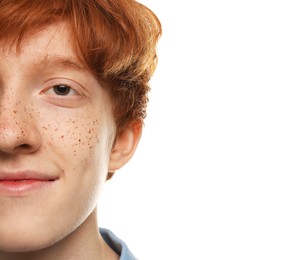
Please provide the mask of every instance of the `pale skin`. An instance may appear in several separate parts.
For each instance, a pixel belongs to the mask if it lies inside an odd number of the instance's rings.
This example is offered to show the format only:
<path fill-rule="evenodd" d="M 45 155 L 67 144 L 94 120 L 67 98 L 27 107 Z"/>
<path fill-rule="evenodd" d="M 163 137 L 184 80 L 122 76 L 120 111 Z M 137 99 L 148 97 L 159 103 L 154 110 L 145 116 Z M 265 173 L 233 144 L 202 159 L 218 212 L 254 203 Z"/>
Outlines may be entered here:
<path fill-rule="evenodd" d="M 2 42 L 0 50 L 0 174 L 6 174 L 31 171 L 52 177 L 54 181 L 47 187 L 18 195 L 4 194 L 0 192 L 0 259 L 60 260 L 65 259 L 104 259 L 108 260 L 119 259 L 117 255 L 102 239 L 98 231 L 97 210 L 98 199 L 105 183 L 107 172 L 119 169 L 133 156 L 141 134 L 141 122 L 135 122 L 128 125 L 117 134 L 110 99 L 107 93 L 94 76 L 80 64 L 70 43 L 70 35 L 66 24 L 55 24 L 48 27 L 27 39 L 21 47 L 20 53 L 16 52 L 15 48 L 7 49 Z"/>

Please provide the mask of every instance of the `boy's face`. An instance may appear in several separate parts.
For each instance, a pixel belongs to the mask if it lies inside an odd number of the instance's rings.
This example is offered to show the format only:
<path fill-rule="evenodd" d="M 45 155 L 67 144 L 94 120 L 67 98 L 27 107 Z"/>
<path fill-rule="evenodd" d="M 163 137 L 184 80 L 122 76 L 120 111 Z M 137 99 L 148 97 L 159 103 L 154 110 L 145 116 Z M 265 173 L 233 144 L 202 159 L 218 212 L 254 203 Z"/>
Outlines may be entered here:
<path fill-rule="evenodd" d="M 0 238 L 0 250 L 11 251 L 33 250 L 52 244 L 69 234 L 89 216 L 95 207 L 107 173 L 115 131 L 115 125 L 109 97 L 96 80 L 88 71 L 84 70 L 78 61 L 70 43 L 70 36 L 65 25 L 52 25 L 23 43 L 20 53 L 4 47 L 0 48 Z"/>

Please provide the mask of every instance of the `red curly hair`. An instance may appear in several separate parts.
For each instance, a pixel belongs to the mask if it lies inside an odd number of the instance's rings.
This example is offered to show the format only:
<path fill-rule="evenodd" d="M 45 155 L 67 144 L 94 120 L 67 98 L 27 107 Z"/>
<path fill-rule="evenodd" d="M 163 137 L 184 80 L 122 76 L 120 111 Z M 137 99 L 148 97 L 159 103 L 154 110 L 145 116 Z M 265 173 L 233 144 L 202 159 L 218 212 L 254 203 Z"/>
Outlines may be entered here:
<path fill-rule="evenodd" d="M 161 25 L 155 14 L 145 6 L 133 0 L 0 0 L 0 39 L 12 45 L 21 46 L 22 41 L 41 30 L 49 24 L 64 21 L 68 22 L 72 33 L 73 45 L 80 60 L 97 78 L 110 94 L 113 104 L 113 110 L 117 127 L 117 131 L 125 125 L 138 120 L 143 121 L 146 115 L 147 96 L 149 89 L 149 81 L 155 69 L 157 60 L 156 45 L 161 33 Z"/>

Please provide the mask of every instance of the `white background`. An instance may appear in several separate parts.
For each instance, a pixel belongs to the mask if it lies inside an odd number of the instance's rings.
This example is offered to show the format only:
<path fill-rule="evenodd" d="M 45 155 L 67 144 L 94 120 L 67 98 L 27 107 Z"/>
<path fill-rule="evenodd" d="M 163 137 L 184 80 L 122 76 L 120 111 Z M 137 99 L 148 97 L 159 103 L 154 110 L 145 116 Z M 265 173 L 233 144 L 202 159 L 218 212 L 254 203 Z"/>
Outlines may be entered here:
<path fill-rule="evenodd" d="M 256 0 L 230 1 L 204 0 L 196 1 L 186 0 L 143 0 L 159 17 L 163 25 L 163 34 L 159 46 L 159 65 L 152 81 L 148 114 L 142 139 L 134 158 L 106 185 L 99 207 L 99 226 L 107 227 L 124 240 L 139 259 L 149 260 L 252 259 L 291 259 L 291 180 L 290 176 L 291 140 L 291 14 L 290 1 L 272 0 L 260 1 Z"/>

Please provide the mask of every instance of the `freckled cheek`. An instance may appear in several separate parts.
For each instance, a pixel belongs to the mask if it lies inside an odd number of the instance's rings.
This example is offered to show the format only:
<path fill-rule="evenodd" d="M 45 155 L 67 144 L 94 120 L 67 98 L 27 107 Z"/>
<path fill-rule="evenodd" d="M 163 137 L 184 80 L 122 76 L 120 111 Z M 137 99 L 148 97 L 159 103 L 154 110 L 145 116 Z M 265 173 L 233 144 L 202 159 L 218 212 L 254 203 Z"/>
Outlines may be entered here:
<path fill-rule="evenodd" d="M 71 119 L 66 121 L 60 120 L 55 120 L 54 122 L 45 124 L 42 127 L 42 133 L 44 141 L 45 147 L 47 149 L 50 147 L 58 148 L 59 152 L 63 154 L 72 154 L 75 156 L 79 156 L 83 153 L 92 153 L 98 147 L 100 139 L 99 133 L 99 127 L 98 120 L 73 120 Z"/>

